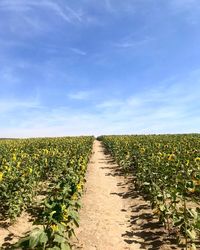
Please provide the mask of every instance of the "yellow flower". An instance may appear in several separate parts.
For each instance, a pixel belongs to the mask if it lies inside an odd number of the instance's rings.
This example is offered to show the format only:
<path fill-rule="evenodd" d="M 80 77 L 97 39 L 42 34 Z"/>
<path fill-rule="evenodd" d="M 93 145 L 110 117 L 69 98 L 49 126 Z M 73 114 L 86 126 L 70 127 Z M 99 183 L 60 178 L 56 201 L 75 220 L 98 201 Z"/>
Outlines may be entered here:
<path fill-rule="evenodd" d="M 199 160 L 200 163 L 200 157 L 196 157 L 195 160 L 195 161 L 197 164 Z"/>
<path fill-rule="evenodd" d="M 63 217 L 63 218 L 66 222 L 68 219 L 68 214 L 64 214 Z"/>
<path fill-rule="evenodd" d="M 170 154 L 168 158 L 169 161 L 171 161 L 175 159 L 175 154 Z"/>
<path fill-rule="evenodd" d="M 186 160 L 186 166 L 189 166 L 190 160 Z"/>
<path fill-rule="evenodd" d="M 78 200 L 78 197 L 76 193 L 75 192 L 71 198 L 73 200 Z"/>
<path fill-rule="evenodd" d="M 9 167 L 6 165 L 4 167 L 7 171 Z"/>
<path fill-rule="evenodd" d="M 29 168 L 29 172 L 30 174 L 34 171 L 33 170 L 32 168 Z"/>
<path fill-rule="evenodd" d="M 77 186 L 77 189 L 80 190 L 82 189 L 82 186 L 80 182 Z"/>
<path fill-rule="evenodd" d="M 53 231 L 54 232 L 58 231 L 58 225 L 54 224 L 50 226 L 52 227 L 51 228 Z"/>
<path fill-rule="evenodd" d="M 85 171 L 86 167 L 87 166 L 83 165 L 81 167 L 82 171 Z"/>
<path fill-rule="evenodd" d="M 12 159 L 14 161 L 16 161 L 16 154 L 13 154 Z"/>
<path fill-rule="evenodd" d="M 46 154 L 48 154 L 49 150 L 48 152 L 48 149 L 44 149 L 43 153 L 44 152 Z"/>
<path fill-rule="evenodd" d="M 63 204 L 61 206 L 62 211 L 65 211 L 66 210 L 66 206 L 67 205 Z"/>
<path fill-rule="evenodd" d="M 140 149 L 140 153 L 142 153 L 142 155 L 145 151 L 145 148 L 143 147 L 141 148 Z"/>
<path fill-rule="evenodd" d="M 2 181 L 3 177 L 3 173 L 1 171 L 0 173 L 0 183 Z"/>

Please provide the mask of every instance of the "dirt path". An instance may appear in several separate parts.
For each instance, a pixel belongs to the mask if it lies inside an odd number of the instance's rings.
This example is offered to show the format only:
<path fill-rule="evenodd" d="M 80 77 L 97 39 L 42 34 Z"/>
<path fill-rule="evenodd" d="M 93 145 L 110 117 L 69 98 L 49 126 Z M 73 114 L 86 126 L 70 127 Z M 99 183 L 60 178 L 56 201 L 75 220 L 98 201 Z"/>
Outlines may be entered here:
<path fill-rule="evenodd" d="M 111 250 L 132 249 L 137 250 L 140 246 L 138 243 L 131 247 L 123 240 L 122 235 L 127 229 L 126 220 L 125 206 L 125 205 L 120 196 L 114 194 L 120 191 L 120 187 L 118 187 L 116 178 L 110 174 L 109 167 L 113 167 L 114 165 L 108 162 L 99 141 L 94 141 L 94 152 L 88 168 L 86 188 L 86 192 L 82 200 L 82 209 L 80 212 L 80 227 L 77 231 L 77 237 L 79 240 L 79 248 L 87 250 L 97 249 L 100 250 Z"/>
<path fill-rule="evenodd" d="M 157 223 L 157 219 L 153 218 L 152 212 L 149 205 L 135 190 L 133 186 L 133 181 L 130 177 L 124 178 L 120 171 L 120 168 L 114 162 L 110 156 L 105 154 L 104 149 L 100 141 L 94 141 L 93 152 L 86 177 L 87 181 L 85 188 L 85 192 L 82 199 L 82 208 L 80 212 L 80 227 L 76 231 L 78 241 L 76 241 L 74 249 L 93 250 L 112 250 L 135 249 L 150 249 L 154 250 L 159 249 L 165 250 L 172 249 L 178 249 L 172 244 L 172 240 L 167 238 L 163 228 Z"/>

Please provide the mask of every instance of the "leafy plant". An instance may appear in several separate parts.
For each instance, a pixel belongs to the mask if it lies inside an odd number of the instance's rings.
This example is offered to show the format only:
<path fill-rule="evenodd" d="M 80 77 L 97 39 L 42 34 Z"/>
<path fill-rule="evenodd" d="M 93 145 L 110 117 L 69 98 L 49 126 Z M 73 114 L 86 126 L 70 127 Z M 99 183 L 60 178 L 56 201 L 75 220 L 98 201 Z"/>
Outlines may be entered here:
<path fill-rule="evenodd" d="M 15 220 L 17 216 L 19 216 L 23 210 L 33 206 L 34 197 L 39 193 L 41 184 L 46 184 L 46 194 L 40 205 L 42 209 L 38 215 L 34 223 L 38 225 L 38 228 L 34 230 L 15 245 L 27 249 L 70 249 L 69 239 L 74 233 L 74 227 L 78 226 L 78 209 L 81 207 L 79 201 L 85 180 L 85 174 L 90 155 L 92 151 L 93 137 L 68 137 L 64 138 L 30 139 L 24 140 L 0 141 L 0 191 L 0 206 L 1 216 L 5 218 L 10 218 L 11 222 Z"/>
<path fill-rule="evenodd" d="M 177 233 L 177 238 L 185 238 L 186 249 L 190 248 L 195 249 L 195 243 L 199 237 L 199 226 L 200 216 L 199 212 L 200 178 L 200 134 L 187 135 L 158 135 L 136 136 L 104 136 L 100 137 L 107 149 L 125 172 L 132 172 L 135 176 L 135 186 L 147 196 L 151 202 L 154 214 L 158 216 L 159 220 L 163 223 L 170 234 L 173 228 Z"/>

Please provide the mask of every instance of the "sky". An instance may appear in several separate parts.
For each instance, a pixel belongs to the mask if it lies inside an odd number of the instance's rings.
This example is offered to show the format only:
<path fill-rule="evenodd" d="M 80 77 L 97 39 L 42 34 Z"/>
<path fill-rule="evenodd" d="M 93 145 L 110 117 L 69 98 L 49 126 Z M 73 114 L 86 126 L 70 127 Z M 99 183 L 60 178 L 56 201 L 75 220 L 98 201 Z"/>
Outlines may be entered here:
<path fill-rule="evenodd" d="M 67 0 L 0 0 L 0 137 L 31 137 L 81 135 L 126 134 L 181 133 L 200 133 L 200 7 L 199 0 Z"/>

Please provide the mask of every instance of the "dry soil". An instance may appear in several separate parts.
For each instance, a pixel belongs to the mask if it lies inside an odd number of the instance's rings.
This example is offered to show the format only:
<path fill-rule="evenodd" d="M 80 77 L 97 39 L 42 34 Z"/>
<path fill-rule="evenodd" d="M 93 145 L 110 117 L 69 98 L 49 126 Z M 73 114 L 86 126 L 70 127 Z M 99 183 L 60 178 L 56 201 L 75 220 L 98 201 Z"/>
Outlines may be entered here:
<path fill-rule="evenodd" d="M 82 208 L 80 212 L 80 227 L 76 230 L 77 238 L 74 249 L 93 250 L 119 250 L 128 249 L 126 250 L 150 249 L 154 250 L 159 249 L 177 249 L 173 244 L 173 239 L 168 238 L 164 229 L 153 216 L 149 203 L 143 199 L 143 197 L 134 189 L 134 181 L 132 177 L 125 177 L 121 170 L 113 160 L 110 155 L 106 153 L 100 141 L 94 141 L 93 152 L 86 176 L 87 182 L 85 186 L 85 192 L 82 199 Z"/>

